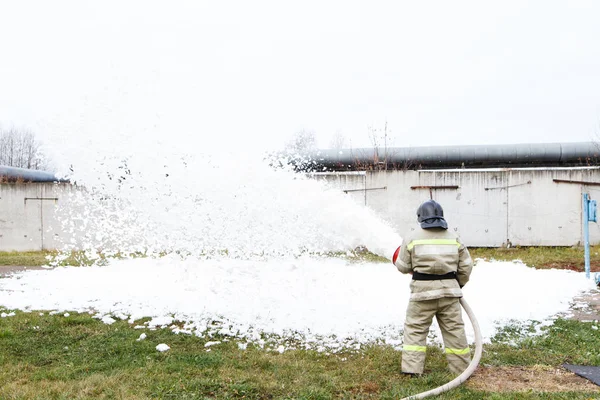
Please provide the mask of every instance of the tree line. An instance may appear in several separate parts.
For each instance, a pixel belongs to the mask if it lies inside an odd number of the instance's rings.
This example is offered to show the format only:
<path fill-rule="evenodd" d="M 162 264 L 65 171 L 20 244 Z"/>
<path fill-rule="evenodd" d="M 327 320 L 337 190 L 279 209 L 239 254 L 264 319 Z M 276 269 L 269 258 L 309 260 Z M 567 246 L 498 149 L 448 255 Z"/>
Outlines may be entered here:
<path fill-rule="evenodd" d="M 38 170 L 45 170 L 49 169 L 49 165 L 42 153 L 40 149 L 40 144 L 33 132 L 26 130 L 20 130 L 15 128 L 5 129 L 0 128 L 0 165 L 14 167 Z"/>

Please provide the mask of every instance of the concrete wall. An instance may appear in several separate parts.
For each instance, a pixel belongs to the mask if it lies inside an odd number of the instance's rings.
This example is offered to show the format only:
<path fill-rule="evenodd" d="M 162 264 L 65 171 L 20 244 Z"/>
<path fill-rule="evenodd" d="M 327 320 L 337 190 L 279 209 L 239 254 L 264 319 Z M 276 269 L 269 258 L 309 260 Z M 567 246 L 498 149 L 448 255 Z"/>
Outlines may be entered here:
<path fill-rule="evenodd" d="M 581 198 L 584 191 L 589 193 L 592 199 L 600 199 L 600 186 L 562 183 L 555 183 L 553 179 L 600 182 L 600 168 L 581 168 L 577 169 L 521 169 L 347 172 L 314 174 L 315 179 L 324 179 L 360 204 L 365 204 L 390 223 L 401 235 L 417 228 L 415 212 L 421 202 L 431 197 L 428 189 L 411 189 L 411 186 L 444 186 L 457 185 L 457 189 L 431 190 L 432 197 L 441 203 L 451 229 L 455 230 L 469 246 L 499 247 L 507 244 L 529 246 L 568 246 L 582 244 Z M 33 183 L 18 184 L 4 183 L 0 185 L 0 251 L 55 249 L 60 241 L 69 240 L 61 230 L 61 223 L 56 219 L 55 211 L 59 205 L 67 204 L 69 197 L 80 189 L 69 184 Z M 600 225 L 590 222 L 590 239 L 593 244 L 600 244 Z"/>
<path fill-rule="evenodd" d="M 581 168 L 576 169 L 510 169 L 464 170 L 396 171 L 369 171 L 362 173 L 327 173 L 317 174 L 317 179 L 324 179 L 341 190 L 363 190 L 348 192 L 356 201 L 371 208 L 403 234 L 416 228 L 416 210 L 421 202 L 430 198 L 430 191 L 426 189 L 411 189 L 411 186 L 458 186 L 458 189 L 431 190 L 431 197 L 442 204 L 450 227 L 470 246 L 495 247 L 510 245 L 535 246 L 568 246 L 582 244 L 581 198 L 584 191 L 590 193 L 592 199 L 600 197 L 600 186 L 564 183 L 554 183 L 554 179 L 600 182 L 600 168 Z M 593 244 L 600 244 L 600 227 L 595 223 L 590 223 L 590 239 Z"/>
<path fill-rule="evenodd" d="M 42 183 L 1 183 L 0 188 L 0 251 L 28 251 L 52 249 L 57 248 L 57 241 L 62 235 L 60 222 L 56 220 L 55 209 L 68 198 L 68 193 L 75 190 L 73 186 L 66 184 Z"/>

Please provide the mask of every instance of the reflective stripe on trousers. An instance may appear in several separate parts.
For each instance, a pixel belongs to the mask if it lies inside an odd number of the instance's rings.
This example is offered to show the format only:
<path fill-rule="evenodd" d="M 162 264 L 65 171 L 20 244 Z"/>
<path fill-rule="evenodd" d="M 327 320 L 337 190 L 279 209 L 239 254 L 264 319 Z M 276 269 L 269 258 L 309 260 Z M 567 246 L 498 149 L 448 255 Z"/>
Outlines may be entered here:
<path fill-rule="evenodd" d="M 404 332 L 404 342 L 402 356 L 402 371 L 410 373 L 423 373 L 426 353 L 426 340 L 434 315 L 437 320 L 443 337 L 446 355 L 450 371 L 456 374 L 460 373 L 470 364 L 470 352 L 465 335 L 459 298 L 442 298 L 433 300 L 415 301 L 410 301 L 407 311 Z"/>

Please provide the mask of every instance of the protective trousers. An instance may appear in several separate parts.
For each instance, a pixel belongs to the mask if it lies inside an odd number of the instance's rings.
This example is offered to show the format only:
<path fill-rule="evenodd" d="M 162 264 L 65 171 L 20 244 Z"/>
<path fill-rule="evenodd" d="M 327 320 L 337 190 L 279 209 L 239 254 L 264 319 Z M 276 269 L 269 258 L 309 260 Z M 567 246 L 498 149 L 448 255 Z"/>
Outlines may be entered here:
<path fill-rule="evenodd" d="M 426 353 L 426 341 L 432 321 L 434 315 L 442 332 L 446 355 L 450 371 L 455 374 L 459 374 L 466 369 L 471 360 L 469 347 L 466 339 L 462 317 L 462 312 L 459 299 L 454 297 L 420 301 L 410 301 L 407 310 L 404 332 L 404 341 L 402 355 L 402 372 L 409 373 L 423 373 Z"/>

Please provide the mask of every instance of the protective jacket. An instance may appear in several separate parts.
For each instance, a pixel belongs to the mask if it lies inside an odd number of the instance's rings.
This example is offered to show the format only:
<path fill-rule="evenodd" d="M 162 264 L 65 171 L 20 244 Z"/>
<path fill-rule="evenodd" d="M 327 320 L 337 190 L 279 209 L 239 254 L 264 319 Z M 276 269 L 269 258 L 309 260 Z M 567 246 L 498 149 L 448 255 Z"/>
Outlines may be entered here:
<path fill-rule="evenodd" d="M 400 250 L 394 256 L 394 263 L 400 272 L 433 275 L 445 275 L 456 274 L 456 279 L 424 280 L 413 280 L 410 285 L 412 301 L 433 300 L 448 297 L 462 298 L 462 288 L 468 281 L 472 270 L 473 262 L 467 249 L 453 232 L 440 228 L 432 228 L 430 229 L 419 229 L 404 239 Z"/>
<path fill-rule="evenodd" d="M 423 372 L 426 355 L 426 340 L 434 315 L 438 322 L 443 338 L 450 371 L 457 374 L 465 370 L 470 362 L 470 351 L 464 330 L 461 310 L 458 297 L 462 297 L 462 288 L 469 279 L 473 264 L 467 249 L 456 235 L 442 227 L 433 227 L 419 230 L 405 238 L 402 245 L 394 255 L 393 262 L 400 272 L 414 274 L 410 285 L 411 296 L 405 321 L 402 366 L 402 372 L 419 374 Z"/>

